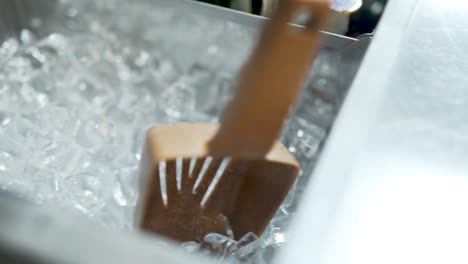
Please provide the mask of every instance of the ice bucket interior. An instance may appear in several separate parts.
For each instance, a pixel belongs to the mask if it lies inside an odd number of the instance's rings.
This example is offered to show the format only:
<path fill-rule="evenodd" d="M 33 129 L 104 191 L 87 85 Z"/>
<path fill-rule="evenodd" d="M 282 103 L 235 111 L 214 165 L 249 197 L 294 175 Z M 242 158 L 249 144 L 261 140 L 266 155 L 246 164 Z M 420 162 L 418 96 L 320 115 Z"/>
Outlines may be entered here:
<path fill-rule="evenodd" d="M 0 68 L 0 130 L 4 138 L 0 143 L 0 188 L 13 192 L 37 204 L 69 210 L 87 217 L 93 222 L 111 230 L 134 231 L 133 212 L 137 197 L 137 171 L 146 129 L 154 124 L 181 121 L 216 121 L 232 93 L 238 71 L 254 46 L 258 31 L 264 21 L 262 18 L 193 2 L 161 0 L 153 1 L 12 1 L 0 1 Z M 312 65 L 302 93 L 285 126 L 280 140 L 301 163 L 300 176 L 251 255 L 247 258 L 235 261 L 260 263 L 273 261 L 276 250 L 288 241 L 287 229 L 309 180 L 332 125 L 366 50 L 368 40 L 359 40 L 323 33 L 325 35 L 319 56 Z"/>

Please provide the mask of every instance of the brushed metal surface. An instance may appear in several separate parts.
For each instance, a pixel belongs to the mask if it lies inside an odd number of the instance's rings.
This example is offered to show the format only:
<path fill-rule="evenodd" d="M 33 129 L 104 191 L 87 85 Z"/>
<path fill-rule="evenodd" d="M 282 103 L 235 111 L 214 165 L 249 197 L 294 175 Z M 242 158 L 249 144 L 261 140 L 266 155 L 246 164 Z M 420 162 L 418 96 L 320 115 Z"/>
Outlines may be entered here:
<path fill-rule="evenodd" d="M 134 233 L 122 232 L 104 229 L 82 216 L 63 209 L 59 210 L 44 206 L 33 205 L 10 194 L 0 190 L 0 263 L 20 263 L 35 264 L 58 263 L 84 263 L 88 264 L 119 263 L 123 264 L 134 263 L 142 264 L 147 263 L 211 263 L 211 260 L 201 256 L 184 254 L 183 248 L 161 238 L 157 240 L 151 237 Z"/>
<path fill-rule="evenodd" d="M 468 213 L 466 209 L 468 198 L 467 156 L 468 152 L 468 52 L 468 5 L 465 1 L 415 0 L 392 0 L 388 5 L 369 49 L 338 117 L 320 160 L 299 213 L 293 224 L 293 237 L 277 263 L 311 263 L 468 263 Z"/>

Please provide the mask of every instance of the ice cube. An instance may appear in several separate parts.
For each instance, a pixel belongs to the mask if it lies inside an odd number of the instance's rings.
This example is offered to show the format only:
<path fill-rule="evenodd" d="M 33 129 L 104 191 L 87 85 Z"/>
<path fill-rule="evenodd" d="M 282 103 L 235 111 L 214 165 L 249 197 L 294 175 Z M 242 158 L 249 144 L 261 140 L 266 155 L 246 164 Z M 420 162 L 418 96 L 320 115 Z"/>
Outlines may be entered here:
<path fill-rule="evenodd" d="M 19 38 L 21 41 L 23 45 L 29 45 L 33 44 L 36 40 L 36 37 L 34 33 L 29 30 L 25 29 L 24 29 L 20 31 Z"/>
<path fill-rule="evenodd" d="M 33 198 L 36 202 L 41 203 L 48 202 L 53 200 L 57 200 L 61 186 L 60 181 L 56 175 L 53 171 L 45 170 L 37 168 L 34 168 L 30 176 L 32 181 L 32 185 L 34 188 L 34 198 Z"/>
<path fill-rule="evenodd" d="M 120 70 L 119 75 L 122 75 L 121 79 L 128 80 L 132 82 L 138 82 L 142 81 L 149 70 L 149 66 L 150 64 L 151 58 L 150 54 L 146 51 L 138 51 L 131 48 L 127 47 L 123 50 L 122 59 L 122 63 L 118 70 Z"/>
<path fill-rule="evenodd" d="M 25 82 L 31 79 L 37 72 L 33 70 L 33 67 L 31 62 L 29 59 L 22 56 L 16 56 L 8 60 L 7 60 L 3 68 L 3 73 L 8 80 L 13 81 L 21 82 Z"/>
<path fill-rule="evenodd" d="M 108 121 L 100 119 L 80 119 L 79 122 L 78 128 L 76 136 L 77 143 L 84 148 L 91 151 L 96 151 L 103 147 L 104 144 L 110 144 L 114 141 L 115 137 L 114 124 Z"/>
<path fill-rule="evenodd" d="M 24 166 L 21 161 L 17 161 L 18 157 L 18 155 L 20 155 L 16 149 L 7 149 L 4 144 L 2 144 L 0 154 L 0 175 L 2 175 L 3 180 L 4 180 L 8 181 L 7 177 L 14 177 L 15 172 L 19 171 Z M 15 145 L 14 148 L 16 147 Z"/>
<path fill-rule="evenodd" d="M 4 132 L 7 128 L 12 122 L 12 121 L 15 117 L 16 114 L 14 113 L 13 112 L 0 110 L 0 132 Z"/>
<path fill-rule="evenodd" d="M 132 206 L 136 204 L 137 194 L 138 190 L 137 185 L 137 180 L 138 168 L 135 166 L 131 167 L 128 167 L 120 169 L 116 172 L 117 178 L 115 185 L 118 185 L 118 196 L 120 197 L 121 201 L 119 204 L 123 206 L 132 205 Z M 114 197 L 115 199 L 115 192 Z"/>
<path fill-rule="evenodd" d="M 239 240 L 236 245 L 237 249 L 234 253 L 237 259 L 243 262 L 250 261 L 257 259 L 260 255 L 261 246 L 262 246 L 261 242 L 258 238 L 254 233 L 249 232 L 240 239 Z"/>
<path fill-rule="evenodd" d="M 111 186 L 109 177 L 104 171 L 93 171 L 89 169 L 85 172 L 81 172 L 77 174 L 71 175 L 65 179 L 65 187 L 69 193 L 76 208 L 86 214 L 94 215 L 99 209 L 105 206 L 107 199 L 111 193 Z"/>
<path fill-rule="evenodd" d="M 155 76 L 160 80 L 161 84 L 166 83 L 171 83 L 175 81 L 180 77 L 181 73 L 179 69 L 172 62 L 168 60 L 164 60 L 159 58 L 154 58 L 150 63 L 150 69 Z"/>
<path fill-rule="evenodd" d="M 200 248 L 200 244 L 194 241 L 189 241 L 181 244 L 184 248 L 186 252 L 191 253 L 197 252 Z"/>
<path fill-rule="evenodd" d="M 113 193 L 113 197 L 117 204 L 118 204 L 121 206 L 128 206 L 129 204 L 128 200 L 127 199 L 123 193 L 121 184 L 119 183 L 121 182 L 117 182 L 114 184 Z"/>
<path fill-rule="evenodd" d="M 233 251 L 235 247 L 236 241 L 227 236 L 215 233 L 211 233 L 204 236 L 203 240 L 202 247 L 210 250 L 211 254 L 215 255 L 216 256 L 225 256 Z"/>
<path fill-rule="evenodd" d="M 314 75 L 316 75 L 325 76 L 331 78 L 336 78 L 338 73 L 337 71 L 338 67 L 336 66 L 340 63 L 341 57 L 341 53 L 336 50 L 332 49 L 322 49 L 315 60 L 313 66 L 314 71 L 310 72 Z"/>
<path fill-rule="evenodd" d="M 17 40 L 14 38 L 9 38 L 3 42 L 0 46 L 0 66 L 8 60 L 16 53 L 19 48 L 19 44 Z"/>
<path fill-rule="evenodd" d="M 243 237 L 238 240 L 237 245 L 238 248 L 244 247 L 246 245 L 258 240 L 258 238 L 254 233 L 250 232 L 246 234 Z"/>
<path fill-rule="evenodd" d="M 340 102 L 341 96 L 339 96 L 339 92 L 338 88 L 339 88 L 337 79 L 325 76 L 319 75 L 313 77 L 310 81 L 309 85 L 311 90 L 315 96 L 331 104 L 336 104 Z"/>
<path fill-rule="evenodd" d="M 103 50 L 106 48 L 106 44 L 104 40 L 87 35 L 76 35 L 71 38 L 70 42 L 75 44 L 71 48 L 73 49 L 72 53 L 76 60 L 84 66 L 88 66 L 95 63 L 101 59 Z"/>
<path fill-rule="evenodd" d="M 191 88 L 196 90 L 195 99 L 196 108 L 200 111 L 208 111 L 215 108 L 218 104 L 218 86 L 217 74 L 211 69 L 207 66 L 202 65 L 197 63 L 197 64 L 192 65 L 187 74 L 182 78 L 184 82 L 188 84 Z"/>
<path fill-rule="evenodd" d="M 296 181 L 293 185 L 289 191 L 287 195 L 283 201 L 280 207 L 280 209 L 283 213 L 288 214 L 295 209 L 294 206 L 297 201 L 296 197 L 298 185 L 299 180 L 296 180 Z M 301 170 L 298 176 L 301 177 L 303 172 L 303 170 Z"/>
<path fill-rule="evenodd" d="M 269 226 L 264 237 L 265 240 L 267 245 L 281 246 L 287 239 L 287 232 L 289 225 L 291 221 L 291 215 L 282 213 L 283 212 L 279 212 L 271 221 Z"/>
<path fill-rule="evenodd" d="M 167 88 L 162 94 L 159 103 L 160 107 L 170 116 L 175 118 L 179 118 L 185 115 L 190 115 L 191 112 L 195 110 L 195 90 L 182 80 L 178 80 Z"/>

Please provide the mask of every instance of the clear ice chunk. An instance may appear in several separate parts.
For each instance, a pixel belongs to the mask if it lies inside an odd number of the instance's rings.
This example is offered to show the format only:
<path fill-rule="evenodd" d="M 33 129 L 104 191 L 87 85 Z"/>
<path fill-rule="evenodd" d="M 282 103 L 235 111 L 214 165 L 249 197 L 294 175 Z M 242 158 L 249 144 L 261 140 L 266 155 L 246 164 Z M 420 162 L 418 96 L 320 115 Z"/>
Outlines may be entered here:
<path fill-rule="evenodd" d="M 150 62 L 150 69 L 154 75 L 158 78 L 161 83 L 170 83 L 176 81 L 179 77 L 181 75 L 180 70 L 178 70 L 176 66 L 171 62 L 167 60 L 161 60 L 157 58 Z"/>
<path fill-rule="evenodd" d="M 19 48 L 19 44 L 17 40 L 13 38 L 9 38 L 1 44 L 0 49 L 0 66 L 6 61 L 12 57 L 17 51 Z"/>
<path fill-rule="evenodd" d="M 24 29 L 20 31 L 19 38 L 20 39 L 22 44 L 27 46 L 32 44 L 36 41 L 36 37 L 34 33 L 27 29 Z"/>
<path fill-rule="evenodd" d="M 167 88 L 161 95 L 159 102 L 161 108 L 170 116 L 176 118 L 180 118 L 184 116 L 188 115 L 195 110 L 195 90 L 182 80 L 178 80 Z"/>
<path fill-rule="evenodd" d="M 183 78 L 184 82 L 186 82 L 191 88 L 198 92 L 194 95 L 196 109 L 200 111 L 208 111 L 216 107 L 218 103 L 218 75 L 215 71 L 206 66 L 197 63 L 197 64 L 192 65 L 187 74 Z M 211 96 L 206 96 L 207 93 Z"/>
<path fill-rule="evenodd" d="M 245 235 L 240 239 L 238 240 L 236 245 L 237 249 L 234 253 L 236 257 L 239 261 L 244 262 L 252 260 L 257 258 L 260 253 L 261 246 L 261 241 L 259 240 L 255 234 L 250 232 Z"/>
<path fill-rule="evenodd" d="M 188 241 L 190 242 L 185 242 L 181 244 L 183 248 L 184 248 L 186 252 L 191 253 L 197 252 L 200 248 L 200 244 L 194 241 Z"/>
<path fill-rule="evenodd" d="M 5 62 L 3 69 L 2 74 L 5 75 L 5 79 L 13 82 L 17 82 L 15 85 L 18 85 L 18 81 L 19 83 L 29 81 L 33 76 L 37 72 L 33 71 L 33 67 L 31 61 L 26 58 L 22 56 L 15 56 Z"/>
<path fill-rule="evenodd" d="M 216 256 L 225 256 L 233 251 L 235 247 L 236 241 L 232 239 L 231 238 L 220 234 L 215 233 L 212 233 L 205 235 L 204 239 L 203 237 L 202 247 L 207 249 L 210 250 L 211 254 L 215 255 Z"/>
<path fill-rule="evenodd" d="M 108 178 L 104 172 L 90 170 L 89 172 L 84 172 L 66 177 L 64 182 L 65 186 L 64 186 L 70 194 L 72 201 L 76 208 L 84 213 L 93 215 L 95 213 L 105 205 L 108 198 L 111 193 L 111 184 Z"/>

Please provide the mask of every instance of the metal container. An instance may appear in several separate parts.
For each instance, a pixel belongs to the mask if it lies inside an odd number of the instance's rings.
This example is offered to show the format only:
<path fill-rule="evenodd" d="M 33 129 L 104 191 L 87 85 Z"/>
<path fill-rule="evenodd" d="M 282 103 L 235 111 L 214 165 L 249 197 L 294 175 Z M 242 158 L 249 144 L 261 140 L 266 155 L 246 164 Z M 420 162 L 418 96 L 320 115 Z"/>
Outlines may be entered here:
<path fill-rule="evenodd" d="M 112 31 L 129 46 L 148 50 L 170 59 L 181 72 L 189 72 L 194 65 L 202 64 L 209 68 L 214 65 L 216 72 L 233 78 L 247 57 L 255 42 L 256 32 L 265 20 L 260 17 L 189 1 L 162 0 L 152 1 L 147 0 L 131 1 L 108 0 L 102 1 L 82 1 L 74 3 L 70 1 L 5 0 L 0 3 L 0 41 L 19 36 L 22 29 L 30 29 L 39 39 L 55 32 L 70 36 L 94 30 L 92 25 L 84 25 L 80 19 L 93 19 Z M 112 230 L 102 230 L 93 223 L 69 213 L 60 213 L 47 207 L 37 207 L 7 195 L 0 199 L 0 248 L 12 259 L 25 257 L 31 263 L 69 262 L 74 263 L 152 263 L 156 260 L 166 263 L 192 263 L 198 261 L 197 257 L 189 256 L 163 239 L 154 239 L 141 235 Z M 322 146 L 358 69 L 369 43 L 369 37 L 357 40 L 323 32 L 324 40 L 318 60 L 314 65 L 306 82 L 303 93 L 287 124 L 281 140 L 298 157 L 303 169 L 299 182 L 286 200 L 281 210 L 289 214 L 295 212 L 305 185 L 309 182 Z M 217 105 L 212 100 L 224 102 L 230 93 L 230 87 L 221 92 L 215 87 L 201 87 L 196 92 L 196 107 L 215 116 L 220 113 L 223 104 Z M 307 138 L 297 139 L 294 135 L 299 133 L 300 137 L 315 133 L 310 126 L 320 129 L 312 147 L 306 143 Z M 215 42 L 218 54 L 223 54 L 207 62 L 206 49 Z M 221 25 L 222 30 L 213 33 L 211 25 Z M 214 90 L 219 96 L 213 98 Z M 326 109 L 318 114 L 317 109 Z M 160 243 L 167 244 L 163 248 Z M 204 262 L 209 260 L 199 259 Z"/>

